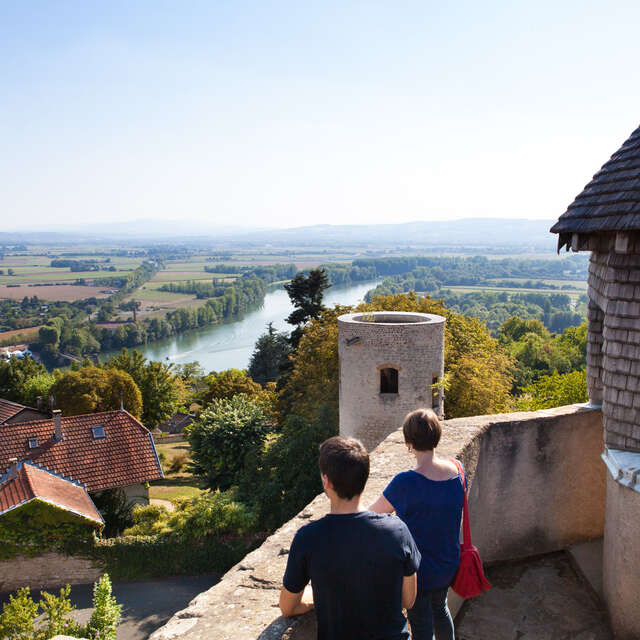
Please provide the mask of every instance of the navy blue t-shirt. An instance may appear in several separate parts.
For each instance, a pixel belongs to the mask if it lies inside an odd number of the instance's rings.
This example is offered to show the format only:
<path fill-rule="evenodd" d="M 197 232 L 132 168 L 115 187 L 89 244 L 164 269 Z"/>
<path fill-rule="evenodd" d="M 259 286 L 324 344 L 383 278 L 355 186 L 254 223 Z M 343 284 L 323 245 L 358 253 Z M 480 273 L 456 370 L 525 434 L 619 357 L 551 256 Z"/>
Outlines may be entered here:
<path fill-rule="evenodd" d="M 412 470 L 396 475 L 383 492 L 384 496 L 393 506 L 399 518 L 406 523 L 416 543 L 422 558 L 418 574 L 418 586 L 420 591 L 438 589 L 450 584 L 458 568 L 460 552 L 459 536 L 464 492 L 460 475 L 445 481 L 434 481 Z"/>
<path fill-rule="evenodd" d="M 283 582 L 285 588 L 292 593 L 300 593 L 311 579 L 314 598 L 314 606 L 318 624 L 318 640 L 404 640 L 409 638 L 407 622 L 403 614 L 401 601 L 403 578 L 416 572 L 420 563 L 420 555 L 406 525 L 395 516 L 365 511 L 351 514 L 329 514 L 319 520 L 303 526 L 296 534 L 291 546 Z"/>

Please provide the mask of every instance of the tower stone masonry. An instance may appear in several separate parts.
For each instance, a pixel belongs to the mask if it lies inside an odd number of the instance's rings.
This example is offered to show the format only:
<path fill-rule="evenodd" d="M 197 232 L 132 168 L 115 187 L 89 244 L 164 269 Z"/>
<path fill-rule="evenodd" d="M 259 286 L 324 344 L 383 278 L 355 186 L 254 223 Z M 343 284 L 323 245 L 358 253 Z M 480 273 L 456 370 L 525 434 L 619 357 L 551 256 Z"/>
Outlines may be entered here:
<path fill-rule="evenodd" d="M 340 434 L 357 438 L 370 450 L 378 444 L 388 435 L 400 427 L 406 414 L 418 408 L 431 407 L 442 418 L 444 411 L 444 399 L 441 388 L 444 366 L 444 335 L 445 319 L 440 316 L 420 313 L 382 312 L 345 314 L 338 318 L 340 389 L 339 387 Z"/>

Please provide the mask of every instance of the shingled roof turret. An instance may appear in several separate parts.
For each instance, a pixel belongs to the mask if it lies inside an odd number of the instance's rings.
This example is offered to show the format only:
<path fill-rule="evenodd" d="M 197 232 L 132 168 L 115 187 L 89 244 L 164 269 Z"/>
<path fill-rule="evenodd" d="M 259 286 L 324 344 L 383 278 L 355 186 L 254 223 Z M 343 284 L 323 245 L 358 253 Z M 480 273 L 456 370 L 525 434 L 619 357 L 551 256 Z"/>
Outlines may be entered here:
<path fill-rule="evenodd" d="M 551 233 L 560 233 L 558 249 L 570 242 L 571 234 L 596 234 L 602 232 L 640 231 L 640 127 L 638 127 L 624 143 L 601 168 L 551 229 Z"/>

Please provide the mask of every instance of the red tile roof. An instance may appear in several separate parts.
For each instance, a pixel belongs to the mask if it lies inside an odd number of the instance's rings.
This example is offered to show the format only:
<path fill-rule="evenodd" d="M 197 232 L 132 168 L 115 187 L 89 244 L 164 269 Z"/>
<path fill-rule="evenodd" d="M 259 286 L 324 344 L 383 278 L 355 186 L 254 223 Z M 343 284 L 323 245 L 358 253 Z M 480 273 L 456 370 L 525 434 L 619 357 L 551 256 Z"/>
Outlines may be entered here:
<path fill-rule="evenodd" d="M 4 421 L 9 419 L 24 409 L 25 407 L 24 405 L 18 404 L 4 399 L 0 399 L 0 423 L 3 423 Z"/>
<path fill-rule="evenodd" d="M 43 501 L 95 522 L 102 524 L 103 519 L 86 491 L 82 486 L 29 463 L 19 463 L 16 477 L 6 480 L 0 484 L 0 515 L 35 499 Z"/>
<path fill-rule="evenodd" d="M 135 484 L 164 477 L 162 472 L 150 432 L 137 420 L 124 410 L 106 412 L 61 418 L 61 422 L 64 439 L 58 442 L 54 437 L 54 423 L 52 419 L 12 424 L 5 424 L 0 427 L 0 471 L 9 467 L 9 459 L 32 460 L 39 465 L 66 477 L 82 482 L 89 492 Z M 103 425 L 106 439 L 94 439 L 91 428 Z M 27 441 L 32 438 L 37 438 L 39 447 L 31 450 Z"/>
<path fill-rule="evenodd" d="M 43 419 L 47 417 L 47 413 L 31 407 L 26 406 L 3 399 L 0 398 L 0 425 L 9 421 L 13 422 Z"/>

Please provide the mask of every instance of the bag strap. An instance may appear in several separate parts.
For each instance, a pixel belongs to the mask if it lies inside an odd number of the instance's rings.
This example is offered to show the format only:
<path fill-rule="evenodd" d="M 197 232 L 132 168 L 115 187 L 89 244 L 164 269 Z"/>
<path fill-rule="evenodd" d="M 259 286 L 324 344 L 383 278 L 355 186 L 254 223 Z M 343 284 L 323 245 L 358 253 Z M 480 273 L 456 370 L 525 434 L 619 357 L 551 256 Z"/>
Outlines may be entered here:
<path fill-rule="evenodd" d="M 465 474 L 462 465 L 457 459 L 452 458 L 452 460 L 458 469 L 462 481 L 464 494 L 463 501 L 463 543 L 466 548 L 470 548 L 472 546 L 471 537 L 469 513 L 468 507 L 467 488 L 468 490 Z"/>

